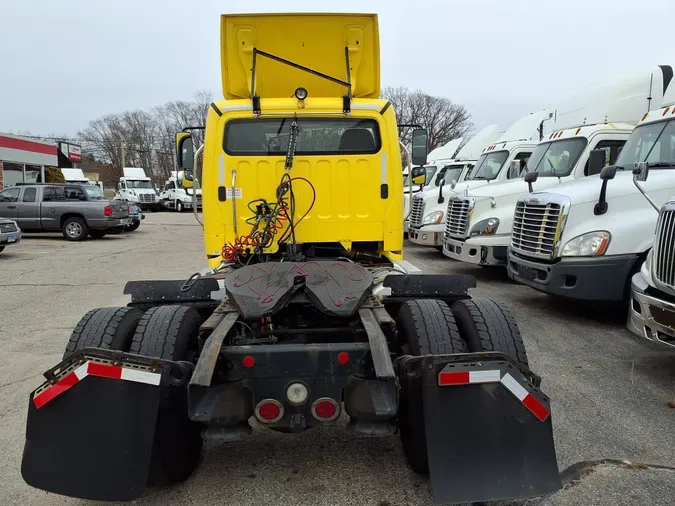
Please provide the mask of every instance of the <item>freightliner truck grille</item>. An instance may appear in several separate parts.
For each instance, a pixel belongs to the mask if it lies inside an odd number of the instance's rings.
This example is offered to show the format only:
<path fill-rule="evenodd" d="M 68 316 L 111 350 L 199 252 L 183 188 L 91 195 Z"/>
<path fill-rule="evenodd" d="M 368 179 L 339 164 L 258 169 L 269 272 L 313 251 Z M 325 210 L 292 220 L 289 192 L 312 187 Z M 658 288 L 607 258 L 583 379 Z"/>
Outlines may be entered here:
<path fill-rule="evenodd" d="M 517 203 L 514 214 L 512 230 L 511 245 L 512 249 L 524 256 L 530 256 L 545 259 L 550 259 L 554 257 L 557 242 L 560 236 L 563 216 L 563 206 L 562 202 L 548 201 L 549 195 L 541 195 L 533 196 L 529 195 L 521 198 Z"/>
<path fill-rule="evenodd" d="M 661 211 L 657 224 L 656 238 L 653 251 L 653 272 L 655 280 L 659 287 L 671 293 L 675 294 L 675 202 L 669 202 Z"/>
<path fill-rule="evenodd" d="M 420 227 L 422 223 L 423 218 L 424 204 L 424 195 L 417 194 L 413 196 L 411 211 L 409 219 L 410 223 L 410 226 L 416 227 Z"/>
<path fill-rule="evenodd" d="M 451 237 L 461 239 L 465 239 L 468 235 L 468 226 L 472 203 L 471 199 L 462 197 L 455 196 L 450 199 L 447 207 L 445 237 L 449 238 Z"/>

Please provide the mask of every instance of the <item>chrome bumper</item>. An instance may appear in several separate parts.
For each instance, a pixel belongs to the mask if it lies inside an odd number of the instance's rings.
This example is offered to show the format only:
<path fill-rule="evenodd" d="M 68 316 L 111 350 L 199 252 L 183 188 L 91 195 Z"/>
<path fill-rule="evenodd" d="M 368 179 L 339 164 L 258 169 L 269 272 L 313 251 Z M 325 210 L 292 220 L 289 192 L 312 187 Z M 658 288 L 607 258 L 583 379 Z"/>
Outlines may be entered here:
<path fill-rule="evenodd" d="M 660 324 L 653 316 L 653 312 L 659 311 L 658 320 L 662 319 L 664 315 L 675 322 L 675 304 L 647 295 L 640 286 L 645 284 L 642 275 L 638 272 L 633 277 L 632 283 L 631 298 L 629 302 L 629 308 L 627 326 L 631 332 L 654 343 L 675 348 L 675 325 L 671 326 L 662 322 Z"/>
<path fill-rule="evenodd" d="M 443 232 L 428 232 L 423 229 L 417 229 L 409 228 L 408 233 L 408 240 L 413 243 L 418 245 L 429 246 L 441 246 L 443 238 Z"/>
<path fill-rule="evenodd" d="M 507 246 L 501 246 L 479 245 L 470 244 L 465 241 L 447 238 L 443 242 L 443 254 L 450 258 L 464 262 L 480 265 L 488 265 L 499 266 L 507 264 Z"/>

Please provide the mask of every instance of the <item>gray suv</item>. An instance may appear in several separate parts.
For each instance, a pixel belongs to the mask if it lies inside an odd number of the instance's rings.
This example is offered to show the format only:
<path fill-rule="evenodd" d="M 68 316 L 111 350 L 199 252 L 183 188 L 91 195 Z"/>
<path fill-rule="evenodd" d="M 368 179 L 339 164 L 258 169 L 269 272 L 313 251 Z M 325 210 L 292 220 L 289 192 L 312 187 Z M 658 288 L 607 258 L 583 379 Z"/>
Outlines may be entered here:
<path fill-rule="evenodd" d="M 19 185 L 0 191 L 0 216 L 15 221 L 23 232 L 61 231 L 66 239 L 72 241 L 80 241 L 89 236 L 99 238 L 108 233 L 120 232 L 131 223 L 128 204 L 124 202 L 107 200 L 99 186 L 82 184 L 32 184 L 20 183 Z"/>

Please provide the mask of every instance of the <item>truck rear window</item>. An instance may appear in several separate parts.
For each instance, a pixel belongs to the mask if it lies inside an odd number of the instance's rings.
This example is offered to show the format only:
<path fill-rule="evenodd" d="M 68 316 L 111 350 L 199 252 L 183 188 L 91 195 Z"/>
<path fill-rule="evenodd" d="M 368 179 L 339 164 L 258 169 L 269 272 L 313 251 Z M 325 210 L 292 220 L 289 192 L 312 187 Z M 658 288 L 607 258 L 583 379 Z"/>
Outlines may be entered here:
<path fill-rule="evenodd" d="M 377 121 L 370 119 L 338 118 L 298 118 L 299 131 L 295 155 L 375 154 L 381 149 L 381 139 Z M 243 156 L 283 156 L 287 153 L 290 130 L 293 118 L 268 118 L 232 120 L 227 123 L 225 130 L 224 149 L 228 155 Z"/>

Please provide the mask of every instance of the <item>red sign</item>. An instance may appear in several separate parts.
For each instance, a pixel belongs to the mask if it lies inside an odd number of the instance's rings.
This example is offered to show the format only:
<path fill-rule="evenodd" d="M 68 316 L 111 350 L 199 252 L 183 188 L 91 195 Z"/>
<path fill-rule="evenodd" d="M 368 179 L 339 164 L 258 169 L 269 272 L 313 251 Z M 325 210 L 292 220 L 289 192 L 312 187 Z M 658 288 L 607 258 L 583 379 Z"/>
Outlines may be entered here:
<path fill-rule="evenodd" d="M 81 151 L 81 147 L 77 145 L 70 144 L 69 147 L 69 155 L 68 153 L 69 160 L 76 162 L 81 162 L 82 160 Z"/>

